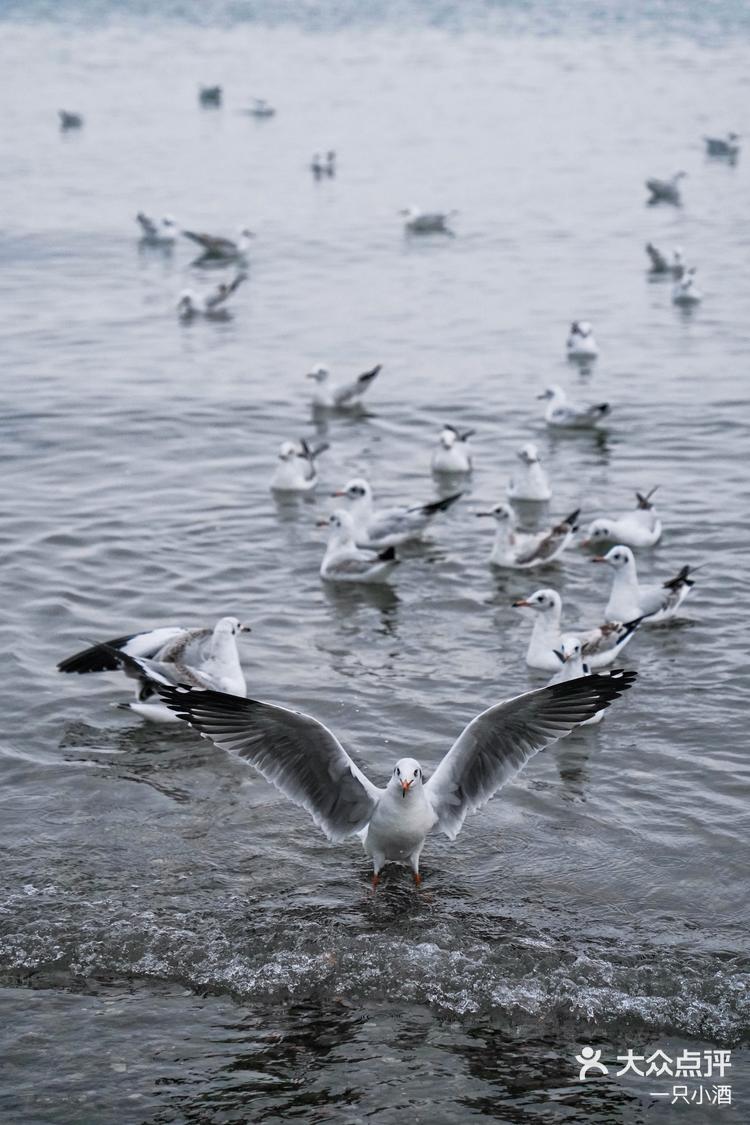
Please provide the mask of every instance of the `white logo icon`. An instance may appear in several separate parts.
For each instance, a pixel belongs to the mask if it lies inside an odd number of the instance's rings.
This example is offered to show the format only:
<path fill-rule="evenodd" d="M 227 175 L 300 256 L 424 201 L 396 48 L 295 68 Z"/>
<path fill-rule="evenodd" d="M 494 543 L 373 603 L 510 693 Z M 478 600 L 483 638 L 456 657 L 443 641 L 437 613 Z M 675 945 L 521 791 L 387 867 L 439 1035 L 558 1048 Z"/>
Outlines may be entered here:
<path fill-rule="evenodd" d="M 580 1064 L 579 1081 L 585 1080 L 589 1075 L 589 1071 L 593 1069 L 604 1075 L 608 1074 L 608 1068 L 601 1061 L 601 1049 L 595 1049 L 589 1046 L 582 1047 L 580 1055 L 575 1056 L 575 1061 Z"/>

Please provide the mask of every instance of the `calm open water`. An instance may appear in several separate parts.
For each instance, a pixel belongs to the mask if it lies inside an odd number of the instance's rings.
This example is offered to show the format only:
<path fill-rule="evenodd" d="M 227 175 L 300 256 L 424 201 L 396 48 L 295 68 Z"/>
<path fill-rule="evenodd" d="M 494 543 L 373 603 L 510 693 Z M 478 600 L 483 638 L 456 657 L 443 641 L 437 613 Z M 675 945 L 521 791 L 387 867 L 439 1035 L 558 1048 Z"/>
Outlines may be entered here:
<path fill-rule="evenodd" d="M 641 6 L 466 5 L 260 5 L 186 3 L 152 16 L 146 5 L 4 4 L 0 51 L 7 94 L 1 116 L 3 405 L 0 420 L 2 541 L 0 815 L 0 1061 L 2 1122 L 52 1125 L 277 1122 L 745 1122 L 750 1119 L 747 864 L 748 409 L 748 159 L 732 167 L 704 159 L 701 134 L 748 127 L 748 18 L 738 5 L 677 4 L 659 15 Z M 609 582 L 578 550 L 541 574 L 492 576 L 486 564 L 493 532 L 472 510 L 501 498 L 519 443 L 536 439 L 554 480 L 553 515 L 583 504 L 585 517 L 629 507 L 631 490 L 656 485 L 667 530 L 659 548 L 638 558 L 643 576 L 667 577 L 685 562 L 705 565 L 681 623 L 636 637 L 626 656 L 641 678 L 601 725 L 544 752 L 451 843 L 434 836 L 425 849 L 422 894 L 395 868 L 374 898 L 358 841 L 334 847 L 257 775 L 187 731 L 145 727 L 111 705 L 123 696 L 115 677 L 59 677 L 54 664 L 88 642 L 156 624 L 212 622 L 230 612 L 253 626 L 241 645 L 251 694 L 311 711 L 333 726 L 376 781 L 406 752 L 433 766 L 468 719 L 491 702 L 539 683 L 521 660 L 529 630 L 509 602 L 545 584 L 563 591 L 570 625 L 599 618 Z M 325 590 L 318 577 L 328 490 L 364 472 L 388 499 L 433 497 L 428 458 L 441 421 L 477 427 L 472 492 L 400 566 L 392 591 Z M 194 273 L 187 242 L 170 254 L 139 252 L 133 216 L 139 208 L 227 234 L 247 223 L 257 234 L 249 277 L 225 323 L 177 324 L 173 302 Z M 266 487 L 281 439 L 315 435 L 303 372 L 322 359 L 343 376 L 383 362 L 365 418 L 331 421 L 318 498 L 276 505 Z M 669 1079 L 598 1078 L 579 1085 L 574 1057 L 587 1042 L 616 1054 L 732 1048 L 732 1107 L 668 1106 Z M 609 436 L 548 437 L 534 395 L 551 381 L 614 404 Z M 667 285 L 648 281 L 643 242 L 684 246 L 707 298 L 690 318 L 674 310 Z M 409 204 L 459 209 L 456 238 L 405 242 L 396 210 Z M 592 319 L 603 353 L 588 376 L 563 360 L 566 325 L 575 316 Z M 643 179 L 686 168 L 683 209 L 646 209 Z M 306 169 L 313 150 L 338 149 L 339 177 L 315 184 Z M 278 106 L 276 119 L 260 123 L 237 112 L 256 94 Z M 223 82 L 224 109 L 200 111 L 197 84 Z M 86 114 L 81 133 L 60 135 L 54 115 L 60 106 Z"/>

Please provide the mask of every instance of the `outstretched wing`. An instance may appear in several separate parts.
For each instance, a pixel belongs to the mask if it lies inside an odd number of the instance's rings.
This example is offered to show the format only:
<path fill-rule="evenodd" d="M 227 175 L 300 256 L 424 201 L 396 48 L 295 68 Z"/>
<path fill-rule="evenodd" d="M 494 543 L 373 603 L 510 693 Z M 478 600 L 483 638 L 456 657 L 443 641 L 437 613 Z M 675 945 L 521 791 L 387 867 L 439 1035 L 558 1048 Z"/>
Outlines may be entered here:
<path fill-rule="evenodd" d="M 383 365 L 379 364 L 357 377 L 356 381 L 338 388 L 334 395 L 335 399 L 336 405 L 341 406 L 360 395 L 365 391 L 380 372 Z"/>
<path fill-rule="evenodd" d="M 116 670 L 121 666 L 111 650 L 115 649 L 124 651 L 129 655 L 139 657 L 152 657 L 174 638 L 183 634 L 185 630 L 179 627 L 166 627 L 116 638 L 103 643 L 93 645 L 61 661 L 57 666 L 57 670 L 64 673 L 76 673 L 81 674 Z"/>
<path fill-rule="evenodd" d="M 158 231 L 156 224 L 144 213 L 140 211 L 136 216 L 137 221 L 141 227 L 144 235 L 148 237 L 157 237 Z"/>
<path fill-rule="evenodd" d="M 635 681 L 637 673 L 632 671 L 613 671 L 565 682 L 529 692 L 489 708 L 469 723 L 426 784 L 425 792 L 438 818 L 436 827 L 452 839 L 458 834 L 468 813 L 476 811 L 490 799 L 499 788 L 519 771 L 533 755 L 606 707 Z"/>
<path fill-rule="evenodd" d="M 273 705 L 218 692 L 158 686 L 158 693 L 168 707 L 216 745 L 245 759 L 292 801 L 307 810 L 329 839 L 336 841 L 356 833 L 367 825 L 383 791 L 374 786 L 358 768 L 330 730 L 311 716 Z"/>

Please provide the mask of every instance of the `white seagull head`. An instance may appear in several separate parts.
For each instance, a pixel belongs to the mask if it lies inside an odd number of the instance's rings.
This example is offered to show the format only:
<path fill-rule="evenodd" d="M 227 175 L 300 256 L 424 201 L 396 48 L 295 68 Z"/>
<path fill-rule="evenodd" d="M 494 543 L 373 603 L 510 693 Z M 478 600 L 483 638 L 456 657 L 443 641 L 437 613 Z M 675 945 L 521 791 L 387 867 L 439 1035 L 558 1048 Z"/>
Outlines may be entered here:
<path fill-rule="evenodd" d="M 219 635 L 236 636 L 238 633 L 251 631 L 250 626 L 243 624 L 236 617 L 227 616 L 219 620 L 214 629 L 214 635 Z"/>
<path fill-rule="evenodd" d="M 559 649 L 555 649 L 555 653 L 563 665 L 581 657 L 582 649 L 581 643 L 578 637 L 571 635 L 566 635 L 561 638 Z"/>
<path fill-rule="evenodd" d="M 324 364 L 318 363 L 307 373 L 307 377 L 315 380 L 316 382 L 321 383 L 328 379 L 330 373 L 328 368 Z"/>
<path fill-rule="evenodd" d="M 532 443 L 527 443 L 518 450 L 517 455 L 518 457 L 524 464 L 529 465 L 540 462 L 536 446 Z"/>
<path fill-rule="evenodd" d="M 404 799 L 422 785 L 423 781 L 422 769 L 418 761 L 412 758 L 402 758 L 396 764 L 388 784 L 388 790 L 399 795 Z"/>
<path fill-rule="evenodd" d="M 500 503 L 488 511 L 480 511 L 476 513 L 476 517 L 489 517 L 494 518 L 498 525 L 506 525 L 511 528 L 515 526 L 516 520 L 515 514 L 512 508 L 508 505 L 504 503 Z"/>
<path fill-rule="evenodd" d="M 608 520 L 604 518 L 598 518 L 591 522 L 588 529 L 586 537 L 583 542 L 583 545 L 595 544 L 612 540 L 614 533 L 612 523 Z"/>
<path fill-rule="evenodd" d="M 338 498 L 344 498 L 353 505 L 357 506 L 363 502 L 368 503 L 372 501 L 372 489 L 368 482 L 362 478 L 355 478 L 346 483 L 343 489 L 335 491 L 332 495 Z"/>
<path fill-rule="evenodd" d="M 290 461 L 298 455 L 299 449 L 295 443 L 289 440 L 282 442 L 279 448 L 279 460 L 286 462 Z"/>
<path fill-rule="evenodd" d="M 615 545 L 605 556 L 597 556 L 592 559 L 592 562 L 599 563 L 604 563 L 610 566 L 617 571 L 634 566 L 634 557 L 632 551 L 627 546 L 621 545 Z"/>
<path fill-rule="evenodd" d="M 526 598 L 513 602 L 513 607 L 518 608 L 527 608 L 537 613 L 547 613 L 556 608 L 560 612 L 562 604 L 560 596 L 554 589 L 540 589 Z"/>

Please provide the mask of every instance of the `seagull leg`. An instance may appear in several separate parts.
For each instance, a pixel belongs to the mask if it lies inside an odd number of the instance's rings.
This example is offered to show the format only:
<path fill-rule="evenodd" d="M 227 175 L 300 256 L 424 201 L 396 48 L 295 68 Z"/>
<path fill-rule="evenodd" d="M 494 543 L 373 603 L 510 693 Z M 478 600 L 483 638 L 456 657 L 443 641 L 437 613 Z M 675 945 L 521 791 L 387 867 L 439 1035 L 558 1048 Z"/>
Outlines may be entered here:
<path fill-rule="evenodd" d="M 413 872 L 413 878 L 415 886 L 420 887 L 422 880 L 422 878 L 418 871 Z"/>
<path fill-rule="evenodd" d="M 373 867 L 372 886 L 374 892 L 380 882 L 380 873 L 385 862 L 385 857 L 380 855 L 373 855 Z"/>

